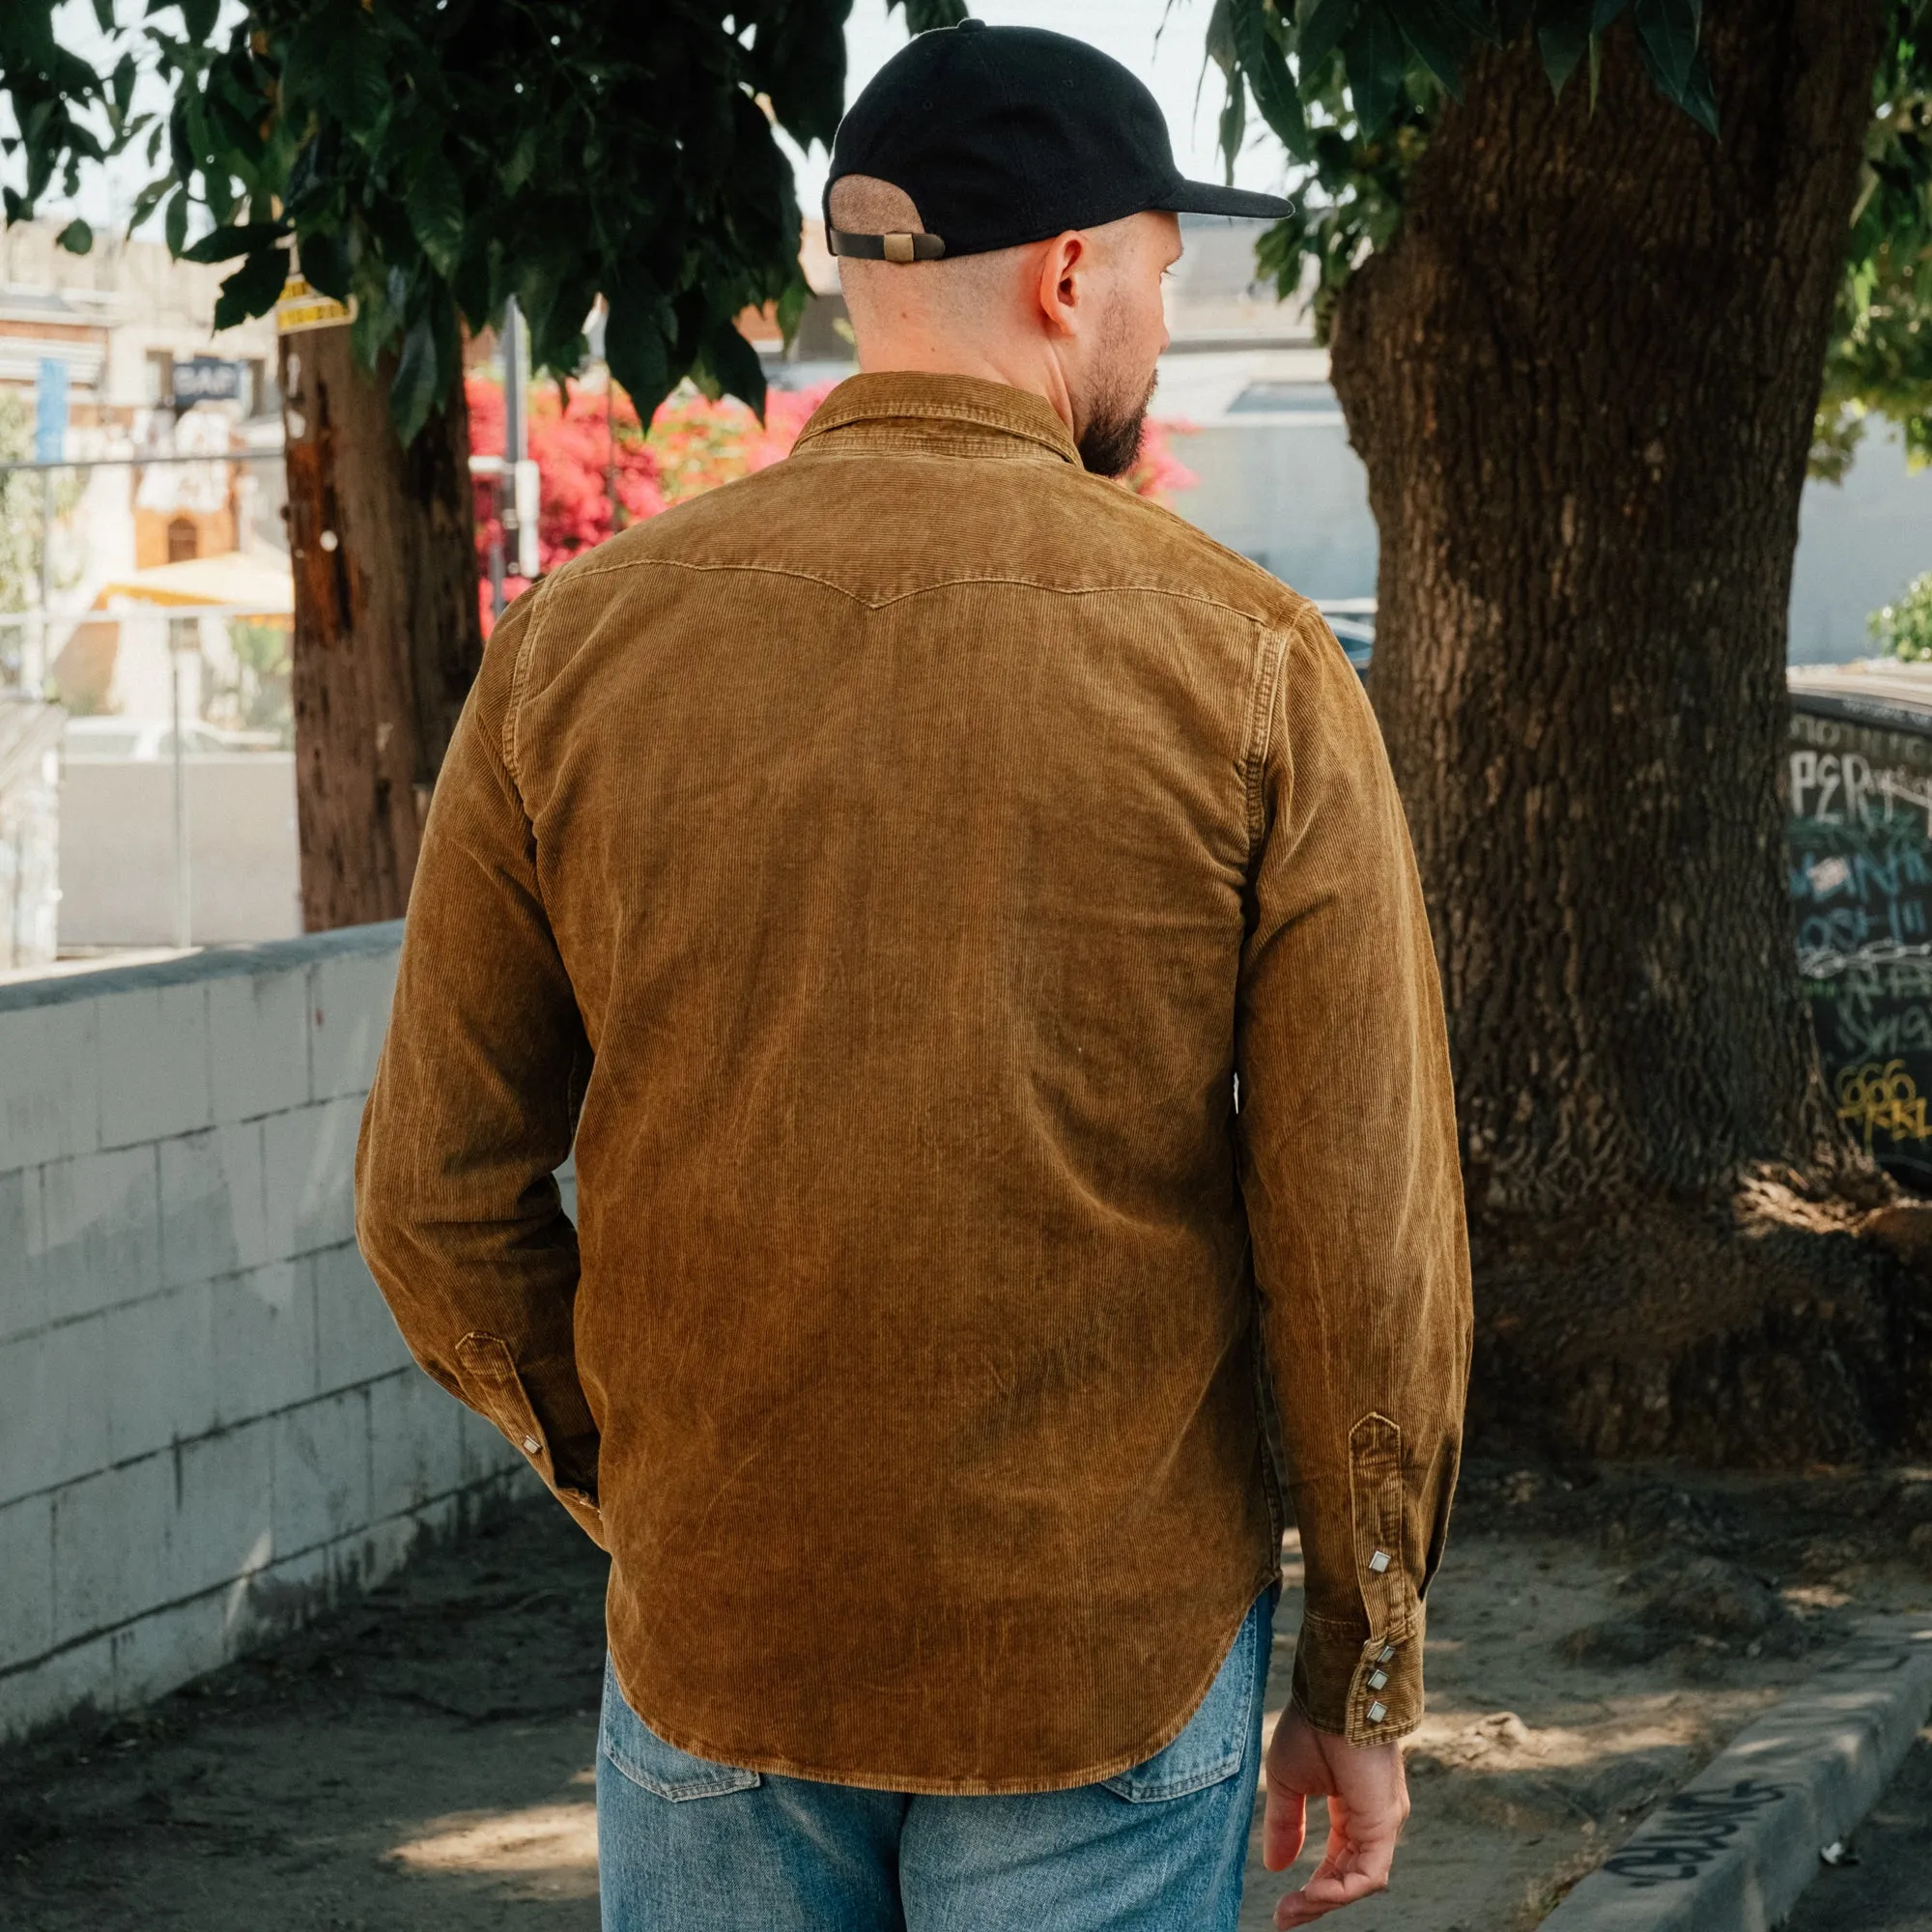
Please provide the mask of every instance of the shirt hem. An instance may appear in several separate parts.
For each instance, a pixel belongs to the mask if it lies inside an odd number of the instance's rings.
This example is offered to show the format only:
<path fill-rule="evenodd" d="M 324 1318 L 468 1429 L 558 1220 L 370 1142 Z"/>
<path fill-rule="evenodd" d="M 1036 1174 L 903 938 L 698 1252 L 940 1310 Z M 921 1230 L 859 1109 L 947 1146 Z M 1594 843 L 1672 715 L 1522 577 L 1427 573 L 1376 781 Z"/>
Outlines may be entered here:
<path fill-rule="evenodd" d="M 634 1714 L 662 1741 L 682 1751 L 731 1768 L 852 1788 L 934 1796 L 1003 1796 L 1051 1793 L 1093 1785 L 1147 1761 L 1176 1740 L 1191 1721 L 1213 1686 L 1254 1604 L 1280 1579 L 1279 1566 L 1272 1565 L 1244 1596 L 1238 1612 L 1216 1646 L 1213 1662 L 1204 1679 L 1190 1693 L 1182 1712 L 1147 1743 L 1066 1772 L 1020 1774 L 1010 1777 L 944 1776 L 893 1771 L 850 1770 L 813 1764 L 786 1755 L 747 1752 L 721 1746 L 680 1726 L 664 1724 L 641 1709 L 624 1682 L 624 1669 L 613 1652 L 611 1661 L 618 1690 Z"/>

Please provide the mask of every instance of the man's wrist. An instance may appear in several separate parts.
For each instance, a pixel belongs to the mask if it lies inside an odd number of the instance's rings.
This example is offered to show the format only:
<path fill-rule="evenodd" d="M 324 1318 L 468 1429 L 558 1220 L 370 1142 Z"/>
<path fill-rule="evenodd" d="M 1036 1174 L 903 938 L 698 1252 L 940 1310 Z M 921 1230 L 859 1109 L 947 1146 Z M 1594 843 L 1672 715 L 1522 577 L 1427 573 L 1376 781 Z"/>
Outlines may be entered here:
<path fill-rule="evenodd" d="M 1359 1625 L 1351 1626 L 1312 1613 L 1305 1614 L 1294 1662 L 1293 1702 L 1312 1727 L 1359 1746 L 1391 1743 L 1417 1727 L 1423 1711 L 1423 1629 L 1419 1615 L 1413 1627 L 1382 1636 L 1363 1634 Z"/>

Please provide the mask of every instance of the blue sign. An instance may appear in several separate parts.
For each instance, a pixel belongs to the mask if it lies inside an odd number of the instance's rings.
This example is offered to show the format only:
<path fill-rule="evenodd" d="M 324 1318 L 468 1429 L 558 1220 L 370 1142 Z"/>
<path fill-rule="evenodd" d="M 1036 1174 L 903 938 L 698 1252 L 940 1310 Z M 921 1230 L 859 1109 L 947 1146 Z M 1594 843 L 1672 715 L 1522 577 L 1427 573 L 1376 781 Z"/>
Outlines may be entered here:
<path fill-rule="evenodd" d="M 35 449 L 35 462 L 45 464 L 59 463 L 64 459 L 69 412 L 69 366 L 62 358 L 41 358 L 38 371 Z"/>

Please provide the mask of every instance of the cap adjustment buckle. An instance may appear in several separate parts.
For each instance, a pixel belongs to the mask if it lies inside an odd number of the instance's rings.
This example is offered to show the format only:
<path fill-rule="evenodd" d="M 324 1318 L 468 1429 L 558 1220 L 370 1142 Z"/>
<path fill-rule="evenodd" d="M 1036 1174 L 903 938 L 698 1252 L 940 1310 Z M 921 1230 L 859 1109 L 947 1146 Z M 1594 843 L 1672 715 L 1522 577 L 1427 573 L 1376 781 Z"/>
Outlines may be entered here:
<path fill-rule="evenodd" d="M 880 260 L 901 264 L 942 258 L 947 251 L 942 237 L 926 233 L 891 232 L 879 235 L 846 232 L 828 227 L 826 237 L 829 252 L 835 256 Z"/>

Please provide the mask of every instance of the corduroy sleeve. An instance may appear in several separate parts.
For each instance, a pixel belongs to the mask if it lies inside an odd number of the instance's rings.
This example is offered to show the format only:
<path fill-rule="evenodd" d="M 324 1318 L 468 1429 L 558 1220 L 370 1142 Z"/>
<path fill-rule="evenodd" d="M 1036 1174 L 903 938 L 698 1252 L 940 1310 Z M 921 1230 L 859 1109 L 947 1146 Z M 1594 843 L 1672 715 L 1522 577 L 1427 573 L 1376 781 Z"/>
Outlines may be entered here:
<path fill-rule="evenodd" d="M 1424 1593 L 1441 1555 L 1459 1459 L 1470 1334 L 1468 1264 L 1451 1080 L 1436 964 L 1406 825 L 1374 716 L 1353 668 L 1312 609 L 1287 634 L 1250 763 L 1253 867 L 1237 1020 L 1241 1173 L 1269 1371 L 1279 1410 L 1306 1572 L 1305 1611 L 1294 1673 L 1294 1700 L 1315 1726 L 1365 1745 L 1395 1738 L 1415 1726 L 1423 1706 Z"/>
<path fill-rule="evenodd" d="M 362 1123 L 356 1162 L 356 1227 L 362 1251 L 414 1357 L 432 1378 L 493 1422 L 523 1452 L 588 1532 L 602 1540 L 596 1501 L 598 1434 L 574 1361 L 573 1308 L 579 1278 L 578 1245 L 554 1175 L 568 1155 L 590 1055 L 578 1009 L 539 893 L 533 834 L 504 752 L 520 663 L 544 607 L 541 587 L 517 600 L 495 630 L 437 782 L 412 889 L 390 1025 Z"/>

